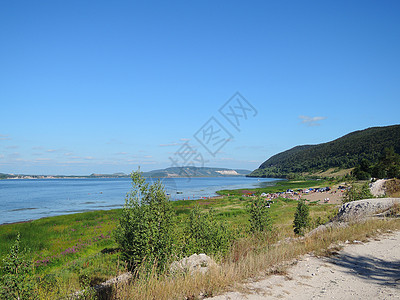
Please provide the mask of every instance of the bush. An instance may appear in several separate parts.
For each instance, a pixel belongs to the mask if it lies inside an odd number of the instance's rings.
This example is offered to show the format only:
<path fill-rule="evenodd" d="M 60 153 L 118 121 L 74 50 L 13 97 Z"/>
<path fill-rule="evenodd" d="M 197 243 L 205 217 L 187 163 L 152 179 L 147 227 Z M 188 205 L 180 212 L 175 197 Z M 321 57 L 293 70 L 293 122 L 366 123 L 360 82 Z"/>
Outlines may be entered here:
<path fill-rule="evenodd" d="M 9 254 L 4 258 L 1 267 L 0 276 L 0 299 L 37 299 L 36 293 L 34 292 L 36 287 L 33 274 L 33 265 L 25 259 L 24 255 L 20 251 L 20 235 L 18 234 L 15 244 L 11 246 Z"/>
<path fill-rule="evenodd" d="M 132 189 L 126 198 L 126 202 L 119 220 L 115 233 L 115 238 L 121 249 L 123 258 L 129 265 L 131 269 L 135 269 L 140 266 L 149 271 L 154 265 L 158 271 L 162 270 L 170 257 L 173 249 L 173 218 L 174 214 L 170 203 L 163 186 L 159 180 L 150 186 L 146 182 L 140 171 L 131 173 L 132 183 Z"/>
<path fill-rule="evenodd" d="M 353 182 L 350 187 L 346 190 L 345 194 L 344 194 L 342 202 L 345 203 L 349 202 L 354 201 L 371 198 L 375 198 L 374 197 L 370 191 L 368 183 L 364 183 L 364 184 L 360 186 L 356 186 Z"/>
<path fill-rule="evenodd" d="M 271 218 L 269 214 L 269 205 L 266 199 L 262 197 L 258 196 L 248 203 L 247 209 L 250 215 L 250 231 L 254 233 L 256 232 L 271 231 L 272 229 L 272 223 Z"/>
<path fill-rule="evenodd" d="M 232 235 L 226 224 L 215 219 L 215 215 L 214 210 L 211 209 L 206 213 L 201 212 L 200 207 L 196 205 L 191 211 L 187 221 L 187 224 L 185 230 L 185 254 L 189 256 L 194 253 L 204 253 L 208 255 L 212 255 L 225 254 L 230 247 Z"/>
<path fill-rule="evenodd" d="M 295 234 L 302 235 L 304 234 L 304 230 L 308 227 L 310 222 L 309 211 L 309 207 L 305 202 L 304 200 L 299 200 L 294 217 L 294 220 L 293 225 Z"/>

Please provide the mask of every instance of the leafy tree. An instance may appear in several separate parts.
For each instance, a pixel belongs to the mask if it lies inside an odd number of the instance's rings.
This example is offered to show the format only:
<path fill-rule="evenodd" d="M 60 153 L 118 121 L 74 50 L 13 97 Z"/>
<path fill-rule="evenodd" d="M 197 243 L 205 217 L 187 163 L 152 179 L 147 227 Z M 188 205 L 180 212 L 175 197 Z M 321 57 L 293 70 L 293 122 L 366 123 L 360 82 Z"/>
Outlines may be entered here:
<path fill-rule="evenodd" d="M 185 251 L 186 255 L 190 255 L 194 253 L 205 253 L 209 255 L 213 255 L 224 254 L 229 249 L 232 235 L 226 224 L 220 221 L 216 220 L 214 211 L 212 208 L 206 213 L 201 212 L 200 207 L 196 205 L 189 214 L 185 231 Z"/>
<path fill-rule="evenodd" d="M 272 230 L 272 222 L 271 218 L 269 214 L 269 205 L 266 199 L 260 196 L 258 196 L 248 203 L 247 209 L 250 215 L 250 231 L 254 233 L 257 232 L 269 231 Z"/>
<path fill-rule="evenodd" d="M 295 234 L 302 235 L 304 234 L 304 230 L 309 226 L 310 220 L 309 211 L 309 207 L 305 202 L 304 200 L 299 200 L 298 203 L 294 217 L 294 220 L 293 225 Z"/>
<path fill-rule="evenodd" d="M 8 255 L 4 258 L 1 266 L 0 289 L 0 299 L 38 299 L 35 292 L 35 283 L 33 273 L 33 267 L 31 263 L 25 259 L 24 254 L 20 250 L 20 234 L 18 234 L 15 243 L 11 247 Z"/>
<path fill-rule="evenodd" d="M 164 187 L 160 181 L 158 181 L 149 186 L 146 182 L 139 169 L 137 172 L 132 172 L 131 176 L 132 180 L 132 191 L 126 196 L 126 201 L 115 232 L 115 238 L 121 249 L 123 258 L 127 261 L 132 269 L 142 266 L 145 270 L 149 270 L 155 265 L 160 272 L 163 269 L 171 254 L 173 249 L 173 222 L 174 212 L 165 192 Z"/>

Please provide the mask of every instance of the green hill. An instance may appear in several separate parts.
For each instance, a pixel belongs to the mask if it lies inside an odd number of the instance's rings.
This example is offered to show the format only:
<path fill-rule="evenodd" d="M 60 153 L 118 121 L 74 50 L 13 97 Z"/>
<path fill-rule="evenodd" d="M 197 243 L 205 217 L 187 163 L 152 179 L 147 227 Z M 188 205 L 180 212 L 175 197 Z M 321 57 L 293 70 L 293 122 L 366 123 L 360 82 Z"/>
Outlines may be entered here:
<path fill-rule="evenodd" d="M 256 177 L 286 177 L 290 174 L 311 173 L 325 171 L 331 168 L 345 169 L 355 167 L 364 159 L 375 164 L 385 148 L 393 147 L 396 153 L 400 153 L 400 125 L 392 125 L 394 126 L 375 127 L 353 132 L 330 142 L 314 145 L 309 145 L 297 146 L 289 150 L 276 154 L 260 165 L 260 167 L 252 172 L 249 176 Z"/>

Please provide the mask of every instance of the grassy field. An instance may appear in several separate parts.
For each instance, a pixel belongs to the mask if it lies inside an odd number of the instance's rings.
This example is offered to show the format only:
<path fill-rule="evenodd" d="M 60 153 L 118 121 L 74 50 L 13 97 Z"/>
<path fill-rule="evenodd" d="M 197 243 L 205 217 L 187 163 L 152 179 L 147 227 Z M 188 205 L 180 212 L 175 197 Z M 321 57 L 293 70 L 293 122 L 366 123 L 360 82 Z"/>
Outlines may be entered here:
<path fill-rule="evenodd" d="M 19 232 L 21 237 L 21 246 L 26 249 L 27 259 L 34 262 L 37 277 L 42 278 L 50 276 L 57 277 L 57 288 L 67 294 L 80 289 L 88 284 L 93 285 L 109 279 L 126 270 L 126 266 L 121 259 L 113 235 L 121 210 L 107 210 L 45 218 L 25 223 L 9 224 L 0 226 L 0 259 L 5 257 Z M 275 233 L 267 239 L 255 240 L 248 232 L 248 222 L 249 217 L 246 206 L 251 198 L 241 196 L 243 192 L 239 191 L 221 191 L 222 197 L 211 199 L 177 201 L 171 202 L 176 213 L 176 221 L 177 227 L 182 227 L 191 209 L 196 205 L 205 210 L 213 208 L 216 214 L 217 219 L 225 221 L 235 233 L 236 239 L 229 253 L 223 260 L 225 264 L 245 257 L 244 252 L 255 253 L 262 252 L 272 244 L 282 239 L 294 237 L 292 222 L 298 201 L 280 198 L 271 205 L 270 212 L 272 219 Z M 255 190 L 254 192 L 277 192 L 293 189 L 309 187 L 328 186 L 331 182 L 319 181 L 279 181 L 276 185 Z M 311 204 L 310 213 L 314 227 L 324 222 L 338 210 L 332 204 Z M 47 295 L 45 291 L 41 291 L 43 295 Z M 158 283 L 160 278 L 156 275 Z M 246 273 L 239 276 L 247 276 Z M 141 284 L 137 284 L 135 289 Z M 85 283 L 82 278 L 86 279 Z"/>

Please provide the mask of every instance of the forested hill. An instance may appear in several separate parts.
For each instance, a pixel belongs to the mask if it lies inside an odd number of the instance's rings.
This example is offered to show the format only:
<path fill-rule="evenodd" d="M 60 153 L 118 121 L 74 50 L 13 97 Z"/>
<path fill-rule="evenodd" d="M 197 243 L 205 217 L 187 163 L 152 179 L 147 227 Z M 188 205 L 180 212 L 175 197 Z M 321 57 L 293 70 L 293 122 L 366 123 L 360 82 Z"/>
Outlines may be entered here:
<path fill-rule="evenodd" d="M 330 168 L 339 168 L 343 169 L 356 167 L 364 158 L 374 164 L 378 159 L 385 148 L 393 147 L 396 153 L 400 153 L 400 125 L 392 125 L 394 126 L 375 127 L 353 132 L 346 135 L 333 141 L 316 145 L 309 145 L 297 146 L 289 150 L 280 153 L 273 156 L 259 166 L 259 168 L 252 172 L 249 176 L 266 177 L 285 177 L 292 173 L 299 174 L 299 173 L 324 171 Z"/>

